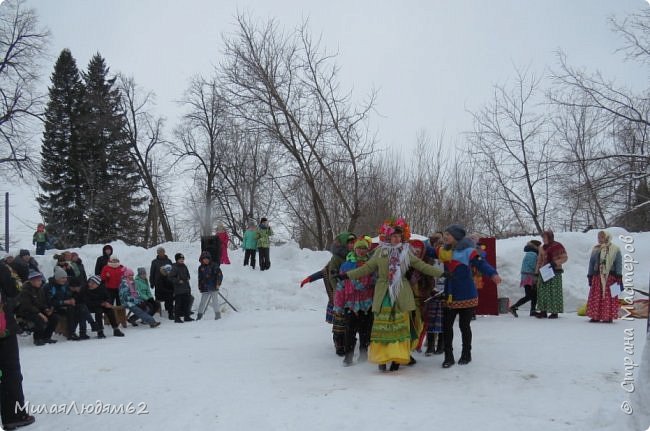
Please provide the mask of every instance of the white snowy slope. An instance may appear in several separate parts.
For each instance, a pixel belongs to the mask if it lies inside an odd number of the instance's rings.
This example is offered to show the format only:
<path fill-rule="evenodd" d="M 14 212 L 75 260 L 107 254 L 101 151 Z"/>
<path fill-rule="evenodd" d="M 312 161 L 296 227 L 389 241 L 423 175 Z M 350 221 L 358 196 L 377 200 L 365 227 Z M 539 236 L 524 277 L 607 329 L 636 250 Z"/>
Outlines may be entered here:
<path fill-rule="evenodd" d="M 30 430 L 170 430 L 177 429 L 210 430 L 359 430 L 400 428 L 508 430 L 616 430 L 637 428 L 621 410 L 622 403 L 628 400 L 633 410 L 632 419 L 650 426 L 647 406 L 637 404 L 648 400 L 648 390 L 637 385 L 648 373 L 650 358 L 641 356 L 646 341 L 646 320 L 619 320 L 612 324 L 591 324 L 573 311 L 586 299 L 586 263 L 597 233 L 559 233 L 556 238 L 568 248 L 569 262 L 565 267 L 565 314 L 555 321 L 505 315 L 480 317 L 473 323 L 473 361 L 468 365 L 442 369 L 440 356 L 427 357 L 416 353 L 417 365 L 381 375 L 375 365 L 365 363 L 345 368 L 333 350 L 329 325 L 324 322 L 326 298 L 321 280 L 299 289 L 299 280 L 325 266 L 329 253 L 301 250 L 294 244 L 271 248 L 271 271 L 261 272 L 242 267 L 243 255 L 239 250 L 230 253 L 232 265 L 224 265 L 223 293 L 241 311 L 237 313 L 224 307 L 223 319 L 214 321 L 210 310 L 202 321 L 176 324 L 163 317 L 160 328 L 129 327 L 124 338 L 112 338 L 74 342 L 62 340 L 55 344 L 36 348 L 28 337 L 20 339 L 25 396 L 33 408 L 73 408 L 69 414 L 40 412 Z M 497 241 L 498 269 L 504 281 L 499 294 L 516 300 L 522 293 L 518 286 L 522 248 L 529 237 Z M 650 233 L 632 234 L 635 287 L 647 291 L 650 259 Z M 156 252 L 115 242 L 113 246 L 123 265 L 148 268 Z M 190 268 L 195 297 L 199 249 L 196 243 L 163 243 L 170 257 L 182 251 Z M 146 414 L 78 414 L 73 410 L 98 401 L 107 409 L 131 403 L 136 412 L 146 410 Z M 88 273 L 92 272 L 102 244 L 78 248 Z M 630 395 L 620 387 L 626 376 L 625 360 L 639 363 L 627 378 L 638 379 L 635 391 Z M 50 254 L 38 258 L 46 275 L 50 277 L 54 262 Z M 626 336 L 634 349 L 633 356 L 624 350 Z M 614 229 L 616 244 L 625 246 L 617 237 L 628 233 Z M 456 328 L 455 348 L 460 351 L 460 335 Z"/>

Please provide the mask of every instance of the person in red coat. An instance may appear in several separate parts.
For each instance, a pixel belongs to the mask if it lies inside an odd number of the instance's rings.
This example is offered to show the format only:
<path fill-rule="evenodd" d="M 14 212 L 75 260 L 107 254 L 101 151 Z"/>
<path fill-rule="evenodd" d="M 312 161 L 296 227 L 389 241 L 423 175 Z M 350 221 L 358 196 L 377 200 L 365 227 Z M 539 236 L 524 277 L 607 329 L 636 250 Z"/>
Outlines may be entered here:
<path fill-rule="evenodd" d="M 113 305 L 120 305 L 119 294 L 119 289 L 124 273 L 125 268 L 120 263 L 119 259 L 114 255 L 110 257 L 108 264 L 102 268 L 100 276 L 102 281 L 109 295 L 109 303 Z"/>
<path fill-rule="evenodd" d="M 219 238 L 221 246 L 221 251 L 220 264 L 231 264 L 228 256 L 228 252 L 229 236 L 226 230 L 224 225 L 221 223 L 217 226 L 216 235 Z"/>

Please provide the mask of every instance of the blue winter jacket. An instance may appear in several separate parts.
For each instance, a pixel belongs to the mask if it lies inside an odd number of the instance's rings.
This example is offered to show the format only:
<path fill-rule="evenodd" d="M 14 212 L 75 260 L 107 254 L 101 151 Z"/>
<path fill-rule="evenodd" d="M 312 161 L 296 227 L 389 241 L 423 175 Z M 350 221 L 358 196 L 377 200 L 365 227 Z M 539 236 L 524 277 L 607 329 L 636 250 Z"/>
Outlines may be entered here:
<path fill-rule="evenodd" d="M 535 274 L 537 258 L 538 254 L 532 251 L 527 251 L 524 256 L 521 267 L 521 274 L 526 275 Z"/>

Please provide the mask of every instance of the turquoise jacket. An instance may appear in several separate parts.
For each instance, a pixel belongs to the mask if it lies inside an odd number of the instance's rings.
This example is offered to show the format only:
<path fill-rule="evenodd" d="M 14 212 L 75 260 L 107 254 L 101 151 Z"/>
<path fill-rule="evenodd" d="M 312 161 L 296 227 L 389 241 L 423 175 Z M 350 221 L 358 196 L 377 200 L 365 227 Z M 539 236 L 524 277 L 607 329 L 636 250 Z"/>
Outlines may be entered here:
<path fill-rule="evenodd" d="M 249 229 L 245 231 L 243 238 L 242 248 L 248 250 L 252 250 L 257 249 L 258 245 L 257 236 L 257 231 L 254 229 Z"/>

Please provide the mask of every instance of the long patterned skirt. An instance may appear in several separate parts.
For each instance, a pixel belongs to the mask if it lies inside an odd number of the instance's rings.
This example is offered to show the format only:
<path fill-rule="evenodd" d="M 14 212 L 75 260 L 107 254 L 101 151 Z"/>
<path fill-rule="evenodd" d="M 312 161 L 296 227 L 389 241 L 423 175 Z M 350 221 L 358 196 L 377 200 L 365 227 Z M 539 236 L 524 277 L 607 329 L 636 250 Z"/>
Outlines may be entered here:
<path fill-rule="evenodd" d="M 610 321 L 617 319 L 620 307 L 618 296 L 612 296 L 611 286 L 617 282 L 616 276 L 608 275 L 605 286 L 603 289 L 600 275 L 595 275 L 592 280 L 592 285 L 590 289 L 587 306 L 587 316 L 595 320 Z"/>
<path fill-rule="evenodd" d="M 556 272 L 555 276 L 549 280 L 545 282 L 540 277 L 537 292 L 537 309 L 540 311 L 545 311 L 549 313 L 563 313 L 562 272 Z"/>
<path fill-rule="evenodd" d="M 401 364 L 408 364 L 410 360 L 410 352 L 414 335 L 417 339 L 417 335 L 413 333 L 408 312 L 398 312 L 392 313 L 392 308 L 388 294 L 384 298 L 380 311 L 374 314 L 368 360 L 377 364 L 385 364 L 389 362 L 395 362 Z"/>

